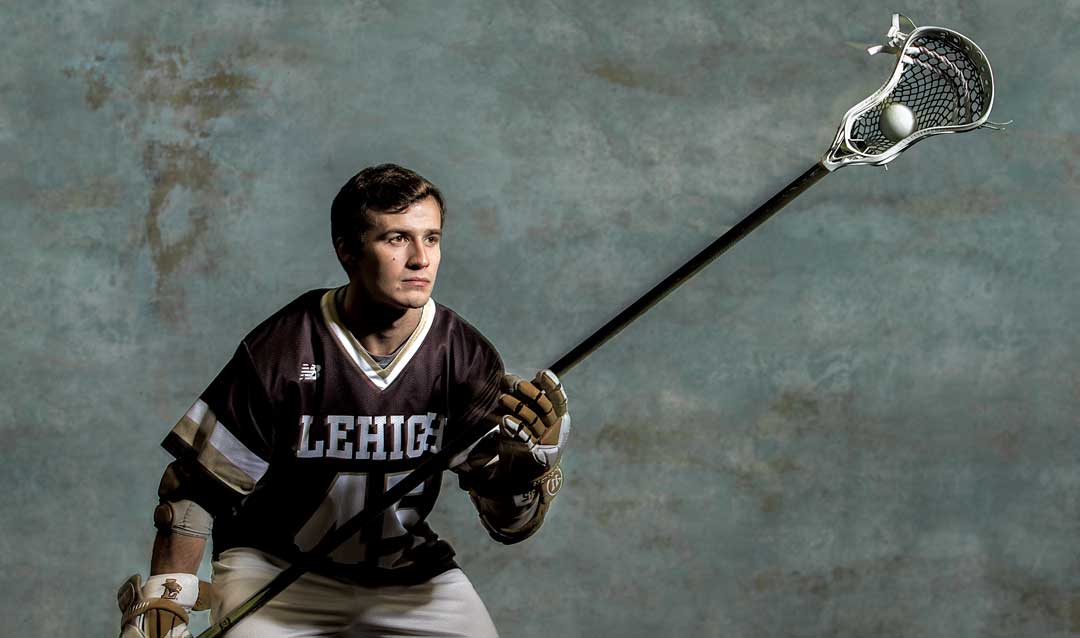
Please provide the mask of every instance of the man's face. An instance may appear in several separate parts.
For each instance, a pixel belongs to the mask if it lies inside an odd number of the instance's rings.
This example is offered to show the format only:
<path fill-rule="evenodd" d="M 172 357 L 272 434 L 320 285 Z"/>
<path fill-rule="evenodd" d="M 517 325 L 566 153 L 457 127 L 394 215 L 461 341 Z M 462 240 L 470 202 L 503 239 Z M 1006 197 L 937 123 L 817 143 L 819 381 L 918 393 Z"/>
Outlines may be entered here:
<path fill-rule="evenodd" d="M 370 215 L 373 225 L 364 234 L 356 278 L 370 299 L 384 305 L 401 308 L 420 308 L 429 300 L 440 262 L 441 210 L 434 198 L 429 197 L 415 203 L 401 213 L 374 213 Z"/>

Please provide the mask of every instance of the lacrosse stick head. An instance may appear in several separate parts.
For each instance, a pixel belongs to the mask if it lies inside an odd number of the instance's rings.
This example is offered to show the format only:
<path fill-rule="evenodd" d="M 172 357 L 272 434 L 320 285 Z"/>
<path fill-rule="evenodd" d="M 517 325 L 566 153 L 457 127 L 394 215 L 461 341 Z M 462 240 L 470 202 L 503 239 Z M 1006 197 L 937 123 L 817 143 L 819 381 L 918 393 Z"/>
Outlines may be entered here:
<path fill-rule="evenodd" d="M 902 14 L 894 14 L 885 45 L 868 48 L 869 54 L 892 53 L 897 56 L 897 64 L 889 80 L 874 93 L 847 111 L 829 150 L 822 158 L 822 163 L 829 171 L 851 164 L 885 165 L 914 143 L 937 134 L 963 132 L 982 127 L 999 128 L 1003 126 L 988 121 L 994 94 L 992 70 L 982 50 L 970 39 L 952 30 L 934 26 L 918 27 Z M 906 136 L 894 141 L 883 131 L 882 114 L 891 104 L 902 104 L 914 115 L 914 125 Z"/>

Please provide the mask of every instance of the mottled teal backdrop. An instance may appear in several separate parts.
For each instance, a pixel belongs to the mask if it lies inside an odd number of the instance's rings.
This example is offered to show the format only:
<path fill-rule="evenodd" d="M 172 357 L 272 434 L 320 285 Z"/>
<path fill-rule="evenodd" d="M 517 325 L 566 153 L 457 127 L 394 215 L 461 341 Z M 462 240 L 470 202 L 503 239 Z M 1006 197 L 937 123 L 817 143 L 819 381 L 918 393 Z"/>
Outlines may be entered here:
<path fill-rule="evenodd" d="M 0 10 L 0 230 L 2 387 L 0 391 L 0 616 L 10 636 L 108 636 L 116 631 L 115 589 L 130 573 L 148 570 L 157 479 L 168 458 L 157 444 L 255 324 L 306 289 L 343 283 L 329 240 L 329 201 L 344 180 L 365 165 L 394 160 L 440 184 L 448 198 L 447 235 L 436 297 L 478 325 L 521 373 L 548 364 L 820 157 L 845 110 L 886 80 L 894 60 L 861 50 L 881 41 L 893 11 L 968 34 L 986 50 L 998 80 L 993 119 L 1016 121 L 1007 133 L 984 131 L 923 141 L 885 170 L 853 167 L 831 175 L 567 376 L 575 428 L 565 463 L 569 482 L 539 536 L 513 548 L 489 542 L 463 493 L 450 480 L 432 524 L 451 540 L 505 637 L 576 636 L 1034 637 L 1080 635 L 1080 444 L 1079 207 L 1080 2 L 945 1 L 873 2 L 568 2 L 87 2 L 7 1 Z"/>

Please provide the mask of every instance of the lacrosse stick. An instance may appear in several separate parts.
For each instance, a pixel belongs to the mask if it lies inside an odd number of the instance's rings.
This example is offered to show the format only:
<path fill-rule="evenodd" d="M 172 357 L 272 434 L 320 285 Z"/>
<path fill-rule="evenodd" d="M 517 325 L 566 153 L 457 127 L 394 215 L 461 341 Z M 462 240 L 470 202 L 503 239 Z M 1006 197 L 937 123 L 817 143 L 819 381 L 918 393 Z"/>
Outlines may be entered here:
<path fill-rule="evenodd" d="M 881 88 L 846 112 L 831 146 L 821 160 L 549 367 L 560 377 L 679 286 L 830 172 L 847 165 L 885 165 L 913 144 L 934 135 L 968 131 L 983 127 L 1000 129 L 1006 125 L 988 121 L 993 98 L 993 77 L 988 61 L 978 46 L 964 35 L 939 27 L 916 27 L 907 17 L 894 13 L 886 44 L 867 49 L 871 55 L 883 52 L 895 54 L 898 60 L 891 77 Z M 296 562 L 203 634 L 198 638 L 216 638 L 288 586 L 330 552 L 427 479 L 449 466 L 450 460 L 467 450 L 491 428 L 482 424 L 461 432 L 437 453 L 426 457 L 411 473 L 343 525 L 330 533 L 300 561 Z M 912 29 L 906 33 L 901 30 L 901 19 Z"/>

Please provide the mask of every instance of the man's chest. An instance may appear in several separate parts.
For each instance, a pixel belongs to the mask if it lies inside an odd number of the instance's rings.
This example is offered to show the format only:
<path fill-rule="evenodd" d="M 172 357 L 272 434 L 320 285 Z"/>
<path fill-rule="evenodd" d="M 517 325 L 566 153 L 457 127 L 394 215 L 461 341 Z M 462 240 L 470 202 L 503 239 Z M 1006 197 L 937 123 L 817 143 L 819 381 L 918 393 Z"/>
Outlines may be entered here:
<path fill-rule="evenodd" d="M 279 452 L 301 463 L 322 459 L 345 461 L 407 461 L 418 458 L 427 452 L 434 453 L 441 447 L 454 401 L 449 377 L 443 360 L 413 361 L 389 383 L 378 384 L 371 381 L 370 370 L 358 369 L 352 361 L 329 357 L 302 363 L 296 381 L 289 390 L 290 397 L 276 436 Z"/>

